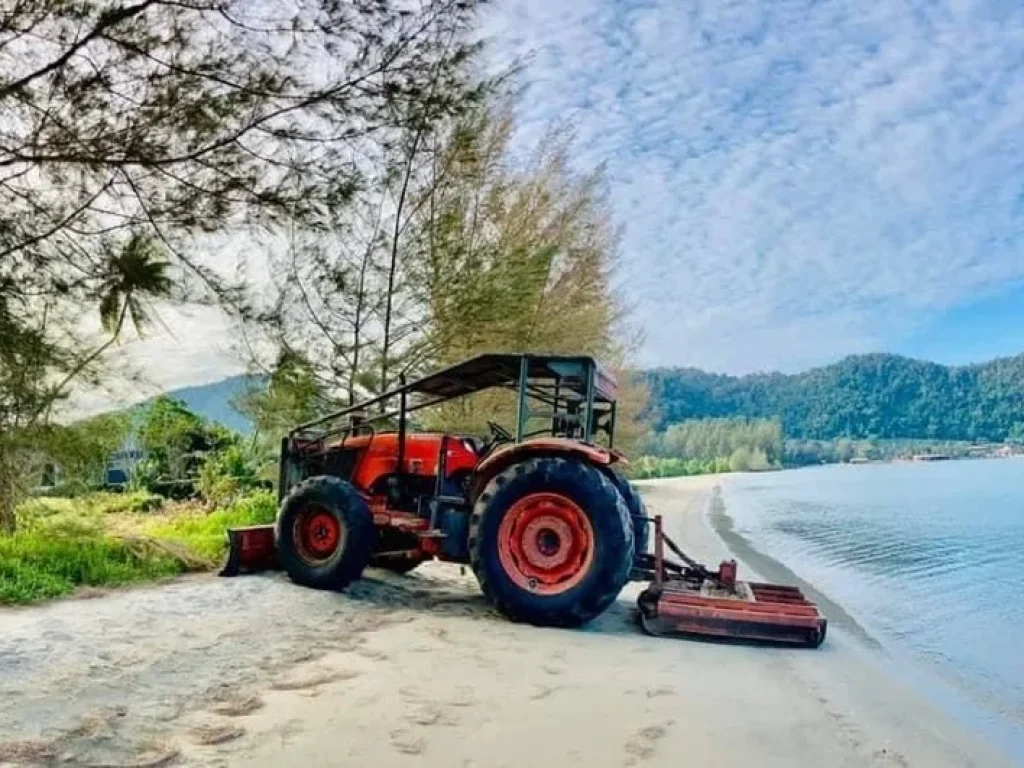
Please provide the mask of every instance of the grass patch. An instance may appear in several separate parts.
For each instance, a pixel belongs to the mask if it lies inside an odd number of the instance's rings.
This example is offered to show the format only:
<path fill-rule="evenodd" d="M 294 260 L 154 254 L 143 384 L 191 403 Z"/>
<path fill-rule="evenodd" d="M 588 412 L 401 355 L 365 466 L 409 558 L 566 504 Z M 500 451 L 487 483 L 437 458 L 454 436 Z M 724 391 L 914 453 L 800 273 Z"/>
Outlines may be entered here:
<path fill-rule="evenodd" d="M 270 523 L 275 520 L 277 509 L 276 499 L 270 491 L 258 491 L 235 502 L 226 508 L 209 513 L 196 509 L 183 513 L 168 516 L 145 527 L 142 533 L 155 539 L 176 542 L 203 559 L 213 562 L 221 561 L 226 551 L 226 539 L 225 532 L 227 528 Z"/>
<path fill-rule="evenodd" d="M 196 503 L 171 504 L 152 494 L 115 494 L 99 493 L 72 499 L 44 498 L 30 500 L 18 507 L 19 531 L 15 536 L 0 537 L 0 604 L 22 604 L 67 595 L 79 586 L 111 586 L 140 582 L 179 574 L 191 567 L 214 567 L 225 555 L 227 527 L 273 523 L 277 506 L 273 493 L 259 490 L 218 511 L 207 512 Z"/>
<path fill-rule="evenodd" d="M 0 537 L 0 603 L 27 603 L 68 594 L 80 585 L 98 586 L 119 585 L 174 575 L 183 571 L 183 564 L 174 558 L 158 554 L 142 557 L 133 554 L 124 543 L 115 539 L 96 535 L 64 536 L 26 532 L 10 537 Z"/>

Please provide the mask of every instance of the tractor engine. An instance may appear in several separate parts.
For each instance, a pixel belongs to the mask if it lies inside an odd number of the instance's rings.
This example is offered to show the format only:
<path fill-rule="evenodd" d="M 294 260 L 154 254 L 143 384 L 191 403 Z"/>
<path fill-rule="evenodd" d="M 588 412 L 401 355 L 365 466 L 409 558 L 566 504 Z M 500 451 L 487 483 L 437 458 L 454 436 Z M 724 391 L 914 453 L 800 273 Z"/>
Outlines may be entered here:
<path fill-rule="evenodd" d="M 469 562 L 468 539 L 470 508 L 468 497 L 469 481 L 480 457 L 480 449 L 472 438 L 432 433 L 399 434 L 371 432 L 346 436 L 334 442 L 285 440 L 282 449 L 280 494 L 282 498 L 296 485 L 307 478 L 323 475 L 337 477 L 349 483 L 365 497 L 379 529 L 379 548 L 375 564 L 384 566 L 393 557 L 416 563 L 433 556 L 456 562 Z M 428 530 L 436 532 L 425 539 L 421 534 Z"/>

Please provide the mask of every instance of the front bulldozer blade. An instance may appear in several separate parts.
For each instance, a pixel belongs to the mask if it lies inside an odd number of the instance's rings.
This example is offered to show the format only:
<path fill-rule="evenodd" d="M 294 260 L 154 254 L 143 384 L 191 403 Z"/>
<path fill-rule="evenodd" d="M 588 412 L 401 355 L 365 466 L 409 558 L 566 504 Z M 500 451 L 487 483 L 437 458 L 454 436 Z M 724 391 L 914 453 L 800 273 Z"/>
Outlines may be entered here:
<path fill-rule="evenodd" d="M 243 573 L 254 573 L 279 568 L 273 524 L 227 529 L 228 552 L 219 576 L 236 576 Z"/>

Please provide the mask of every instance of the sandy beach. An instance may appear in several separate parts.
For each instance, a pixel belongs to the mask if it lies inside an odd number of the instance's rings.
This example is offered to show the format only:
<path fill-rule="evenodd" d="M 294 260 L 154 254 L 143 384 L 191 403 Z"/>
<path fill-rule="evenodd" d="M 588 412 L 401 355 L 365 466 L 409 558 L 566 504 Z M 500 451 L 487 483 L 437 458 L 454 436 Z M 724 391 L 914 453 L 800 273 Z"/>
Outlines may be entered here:
<path fill-rule="evenodd" d="M 159 586 L 0 612 L 0 764 L 262 766 L 573 766 L 667 766 L 696 761 L 718 766 L 991 766 L 1008 765 L 910 690 L 892 682 L 850 620 L 825 607 L 833 621 L 826 644 L 817 651 L 648 638 L 629 621 L 638 584 L 625 591 L 614 608 L 582 632 L 510 624 L 487 608 L 471 575 L 454 566 L 430 563 L 405 578 L 374 572 L 343 596 L 293 587 L 281 574 L 233 579 L 194 577 Z M 653 481 L 642 486 L 650 509 L 666 516 L 669 533 L 695 556 L 714 563 L 731 553 L 709 523 L 719 477 Z M 725 534 L 743 563 L 774 579 L 774 565 Z"/>

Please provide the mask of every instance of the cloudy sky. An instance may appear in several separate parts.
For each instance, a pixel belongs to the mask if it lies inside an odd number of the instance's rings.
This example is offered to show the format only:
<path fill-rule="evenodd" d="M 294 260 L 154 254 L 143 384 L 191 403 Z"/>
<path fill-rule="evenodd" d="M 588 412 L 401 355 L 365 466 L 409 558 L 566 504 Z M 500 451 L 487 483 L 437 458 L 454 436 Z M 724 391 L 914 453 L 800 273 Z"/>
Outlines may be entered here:
<path fill-rule="evenodd" d="M 582 163 L 608 163 L 615 209 L 626 228 L 624 284 L 648 339 L 640 357 L 646 364 L 685 364 L 732 372 L 768 369 L 795 370 L 855 352 L 888 350 L 959 363 L 1024 350 L 1024 4 L 1016 0 L 707 0 L 501 0 L 488 23 L 493 46 L 501 55 L 527 58 L 522 112 L 527 128 L 570 117 L 578 124 Z"/>
<path fill-rule="evenodd" d="M 625 232 L 621 284 L 647 339 L 636 358 L 645 365 L 691 365 L 719 371 L 796 370 L 858 352 L 893 351 L 957 364 L 1024 351 L 1024 2 L 1011 0 L 494 0 L 484 25 L 494 61 L 525 60 L 520 108 L 525 143 L 554 120 L 575 122 L 581 166 L 607 163 L 613 204 Z M 193 333 L 159 334 L 134 350 L 164 385 L 201 383 L 240 371 L 225 322 L 204 309 L 185 324 L 206 329 L 198 346 Z"/>

